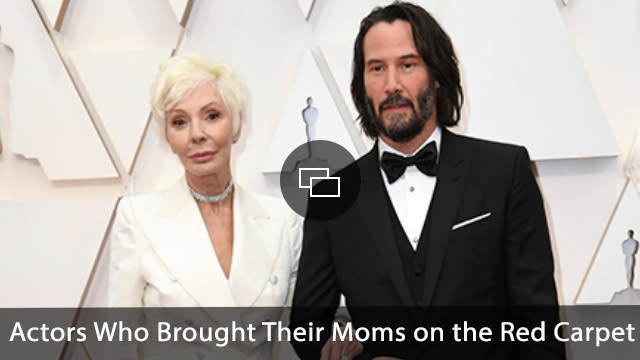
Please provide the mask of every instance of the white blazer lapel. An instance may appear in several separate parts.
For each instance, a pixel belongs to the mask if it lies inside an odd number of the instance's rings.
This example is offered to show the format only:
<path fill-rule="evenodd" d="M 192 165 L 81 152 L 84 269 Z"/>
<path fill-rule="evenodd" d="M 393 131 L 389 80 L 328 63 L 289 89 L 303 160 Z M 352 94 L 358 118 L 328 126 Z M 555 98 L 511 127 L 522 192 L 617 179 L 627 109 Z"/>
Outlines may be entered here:
<path fill-rule="evenodd" d="M 167 191 L 155 210 L 143 225 L 152 247 L 163 261 L 169 271 L 199 305 L 203 307 L 233 306 L 234 302 L 230 292 L 228 284 L 221 269 L 199 210 L 196 203 L 190 195 L 184 176 L 180 181 Z"/>
<path fill-rule="evenodd" d="M 234 251 L 230 276 L 231 292 L 237 306 L 246 307 L 260 304 L 256 303 L 268 282 L 275 266 L 275 262 L 279 255 L 281 241 L 287 234 L 281 233 L 286 227 L 275 224 L 269 213 L 269 209 L 262 204 L 253 196 L 239 187 L 235 187 L 234 194 Z M 280 281 L 288 281 L 288 279 L 280 279 Z"/>

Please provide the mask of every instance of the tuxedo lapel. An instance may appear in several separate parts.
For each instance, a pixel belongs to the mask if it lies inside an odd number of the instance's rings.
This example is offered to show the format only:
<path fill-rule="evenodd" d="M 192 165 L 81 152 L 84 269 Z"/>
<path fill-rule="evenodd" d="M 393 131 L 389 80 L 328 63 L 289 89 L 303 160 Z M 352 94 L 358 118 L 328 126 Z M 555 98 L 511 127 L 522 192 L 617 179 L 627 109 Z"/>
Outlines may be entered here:
<path fill-rule="evenodd" d="M 160 200 L 157 207 L 143 223 L 143 227 L 148 234 L 149 241 L 156 252 L 163 261 L 169 271 L 199 305 L 205 307 L 228 306 L 234 304 L 226 279 L 217 259 L 201 214 L 195 201 L 190 195 L 185 179 L 181 178 Z"/>
<path fill-rule="evenodd" d="M 437 283 L 454 221 L 463 193 L 468 165 L 465 163 L 457 136 L 443 128 L 441 145 L 436 184 L 430 207 L 430 225 L 429 236 L 427 240 L 425 278 L 423 298 L 423 305 L 431 305 L 434 290 Z"/>
<path fill-rule="evenodd" d="M 377 142 L 372 150 L 364 156 L 360 163 L 362 178 L 360 193 L 365 223 L 374 244 L 380 253 L 394 285 L 405 305 L 410 307 L 415 305 L 409 290 L 408 284 L 404 275 L 399 252 L 394 239 L 396 235 L 393 231 L 390 217 L 395 216 L 386 192 L 379 166 Z"/>

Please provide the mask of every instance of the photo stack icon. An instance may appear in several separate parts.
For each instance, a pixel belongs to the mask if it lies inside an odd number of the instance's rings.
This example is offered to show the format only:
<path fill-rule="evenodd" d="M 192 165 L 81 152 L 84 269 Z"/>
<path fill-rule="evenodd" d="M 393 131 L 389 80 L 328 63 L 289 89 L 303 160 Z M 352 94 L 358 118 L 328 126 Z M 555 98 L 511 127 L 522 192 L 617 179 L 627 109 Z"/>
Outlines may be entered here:
<path fill-rule="evenodd" d="M 330 197 L 339 198 L 341 189 L 340 182 L 340 177 L 331 177 L 329 168 L 298 168 L 298 187 L 301 189 L 309 189 L 311 198 Z"/>

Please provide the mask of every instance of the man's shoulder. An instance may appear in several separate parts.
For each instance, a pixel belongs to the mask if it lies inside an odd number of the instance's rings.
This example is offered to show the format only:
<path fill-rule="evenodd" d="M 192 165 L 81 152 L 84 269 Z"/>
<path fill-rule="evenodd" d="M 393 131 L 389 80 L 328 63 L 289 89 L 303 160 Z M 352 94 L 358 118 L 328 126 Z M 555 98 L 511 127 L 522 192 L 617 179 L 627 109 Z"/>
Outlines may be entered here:
<path fill-rule="evenodd" d="M 494 152 L 497 153 L 516 153 L 523 150 L 525 148 L 520 145 L 484 139 L 474 137 L 466 135 L 457 134 L 449 131 L 449 135 L 456 140 L 459 144 L 469 148 L 470 151 Z"/>
<path fill-rule="evenodd" d="M 507 164 L 514 164 L 518 161 L 529 161 L 529 156 L 525 147 L 520 145 L 478 138 L 466 135 L 458 134 L 444 128 L 440 151 L 451 151 L 455 153 L 455 157 L 470 160 L 476 163 L 488 162 L 496 166 L 503 167 Z M 364 170 L 366 172 L 372 168 L 377 162 L 378 151 L 376 145 L 372 149 L 350 164 L 340 171 L 336 176 L 359 173 Z"/>
<path fill-rule="evenodd" d="M 523 157 L 528 160 L 528 153 L 525 147 L 520 145 L 495 141 L 457 134 L 449 132 L 447 136 L 449 139 L 451 147 L 455 149 L 463 158 L 476 160 L 485 159 L 494 163 L 508 162 L 510 163 L 514 161 L 518 158 Z"/>

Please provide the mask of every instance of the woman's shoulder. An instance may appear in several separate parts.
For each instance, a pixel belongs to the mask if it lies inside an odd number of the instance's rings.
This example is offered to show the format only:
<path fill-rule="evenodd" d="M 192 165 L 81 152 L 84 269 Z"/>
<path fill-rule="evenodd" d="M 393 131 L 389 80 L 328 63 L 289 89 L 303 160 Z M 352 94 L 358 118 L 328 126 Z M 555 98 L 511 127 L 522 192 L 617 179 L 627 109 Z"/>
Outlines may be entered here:
<path fill-rule="evenodd" d="M 255 218 L 267 219 L 274 226 L 285 232 L 278 232 L 280 235 L 270 240 L 279 242 L 284 246 L 288 247 L 288 258 L 293 260 L 297 268 L 297 260 L 300 254 L 302 238 L 302 218 L 289 207 L 283 199 L 246 190 L 239 186 L 237 193 L 239 197 L 243 209 L 244 217 L 248 215 Z"/>
<path fill-rule="evenodd" d="M 248 190 L 241 186 L 237 186 L 237 194 L 240 198 L 243 208 L 249 212 L 255 215 L 267 218 L 285 220 L 289 222 L 294 220 L 297 216 L 290 208 L 283 199 L 273 196 L 262 194 Z"/>
<path fill-rule="evenodd" d="M 156 191 L 143 193 L 129 193 L 124 195 L 120 201 L 119 208 L 128 208 L 137 212 L 141 212 L 143 213 L 147 210 L 157 207 L 158 203 L 161 202 L 162 198 L 166 196 L 166 190 L 160 190 Z"/>
<path fill-rule="evenodd" d="M 123 196 L 121 203 L 123 202 L 137 212 L 144 214 L 151 214 L 157 209 L 168 211 L 174 210 L 178 207 L 183 205 L 185 201 L 191 199 L 184 177 L 180 177 L 175 183 L 167 187 L 145 192 L 141 192 L 131 191 Z"/>

